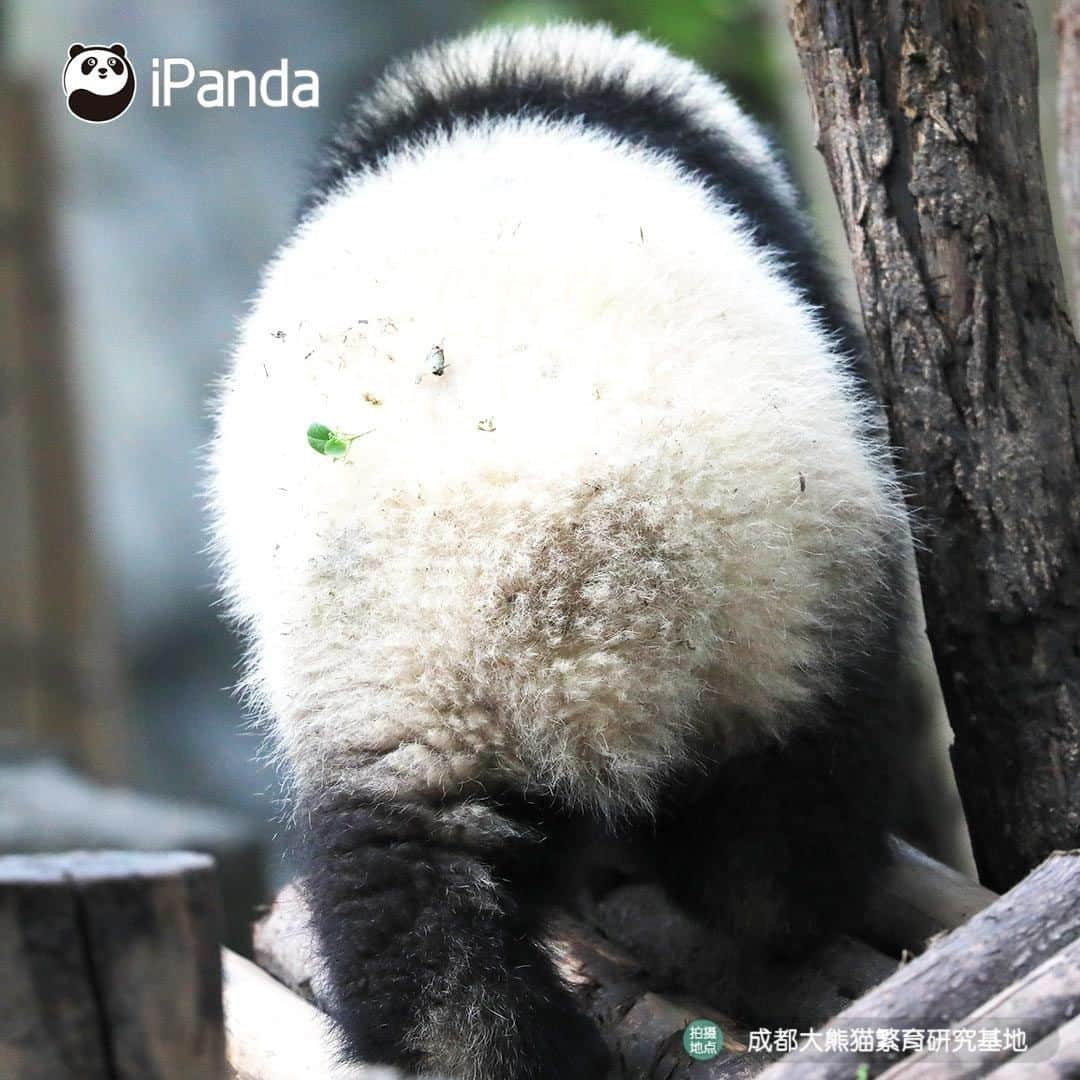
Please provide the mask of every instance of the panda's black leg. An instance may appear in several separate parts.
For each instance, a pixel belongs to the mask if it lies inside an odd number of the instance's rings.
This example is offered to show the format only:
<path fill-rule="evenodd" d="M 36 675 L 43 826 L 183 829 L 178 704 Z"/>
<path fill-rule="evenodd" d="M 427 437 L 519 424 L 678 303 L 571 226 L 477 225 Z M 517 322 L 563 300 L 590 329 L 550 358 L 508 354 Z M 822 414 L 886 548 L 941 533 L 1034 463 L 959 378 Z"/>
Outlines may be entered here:
<path fill-rule="evenodd" d="M 826 728 L 797 733 L 785 743 L 717 764 L 699 784 L 673 787 L 658 817 L 654 848 L 661 877 L 674 898 L 716 928 L 726 956 L 721 961 L 731 1003 L 751 1011 L 762 1003 L 772 961 L 804 953 L 834 931 L 854 927 L 869 886 L 887 854 L 885 841 L 890 815 L 888 756 L 881 737 L 843 720 Z"/>
<path fill-rule="evenodd" d="M 348 1057 L 469 1080 L 601 1080 L 607 1069 L 607 1051 L 594 1025 L 579 1013 L 538 941 L 541 914 L 532 904 L 532 890 L 516 884 L 518 868 L 528 868 L 543 840 L 534 823 L 525 828 L 488 803 L 477 801 L 433 804 L 338 796 L 304 807 L 300 816 L 307 867 L 307 894 L 329 984 L 333 1013 L 344 1033 Z"/>

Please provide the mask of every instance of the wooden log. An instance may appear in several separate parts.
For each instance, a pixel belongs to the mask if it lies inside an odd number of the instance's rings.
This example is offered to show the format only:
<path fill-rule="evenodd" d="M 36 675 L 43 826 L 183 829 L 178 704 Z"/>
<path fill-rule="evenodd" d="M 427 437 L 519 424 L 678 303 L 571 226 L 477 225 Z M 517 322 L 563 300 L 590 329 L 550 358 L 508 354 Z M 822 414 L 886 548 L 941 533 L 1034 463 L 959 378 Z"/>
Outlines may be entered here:
<path fill-rule="evenodd" d="M 844 998 L 855 998 L 894 972 L 896 955 L 921 953 L 932 937 L 958 927 L 998 899 L 998 895 L 934 859 L 899 838 L 890 838 L 892 860 L 872 889 L 863 925 L 854 928 L 864 940 L 843 937 L 825 947 L 809 961 L 810 967 L 827 977 L 835 994 L 836 1011 L 845 1004 Z M 605 935 L 621 944 L 656 976 L 699 983 L 717 977 L 708 963 L 708 934 L 665 900 L 654 884 L 638 883 L 621 887 L 599 901 L 592 917 Z M 805 1014 L 796 1006 L 788 1015 Z"/>
<path fill-rule="evenodd" d="M 1023 882 L 960 928 L 934 944 L 926 952 L 832 1020 L 826 1029 L 889 1028 L 940 1029 L 949 1027 L 1080 936 L 1080 852 L 1053 854 Z M 901 1056 L 899 1052 L 872 1053 L 810 1049 L 790 1055 L 761 1074 L 768 1080 L 850 1080 L 860 1065 L 868 1067 L 864 1075 L 877 1075 Z"/>
<path fill-rule="evenodd" d="M 1047 959 L 1043 964 L 952 1025 L 953 1030 L 1003 1033 L 1008 1028 L 1019 1028 L 1024 1034 L 1026 1046 L 1032 1047 L 1058 1030 L 1080 1006 L 1080 938 Z M 985 1048 L 977 1042 L 974 1050 L 965 1048 L 962 1054 L 935 1055 L 924 1050 L 895 1065 L 884 1074 L 885 1080 L 932 1080 L 940 1075 L 943 1063 L 947 1066 L 950 1077 L 960 1078 L 983 1075 L 989 1068 L 1014 1056 L 1017 1050 L 1002 1039 L 999 1046 L 988 1042 Z M 1026 1051 L 1019 1060 L 1028 1060 Z"/>
<path fill-rule="evenodd" d="M 1028 1053 L 995 1069 L 988 1075 L 994 1080 L 1071 1080 L 1080 1075 L 1080 1015 L 1077 1015 L 1062 1027 L 1042 1040 Z"/>
<path fill-rule="evenodd" d="M 997 894 L 925 854 L 901 839 L 893 837 L 891 841 L 893 860 L 872 894 L 862 929 L 863 936 L 884 950 L 898 954 L 902 952 L 921 953 L 931 937 L 962 925 L 997 899 Z"/>
<path fill-rule="evenodd" d="M 710 1003 L 726 977 L 712 961 L 711 933 L 672 905 L 654 883 L 639 881 L 621 885 L 593 900 L 587 918 L 561 917 L 552 924 L 551 941 L 560 971 L 607 1036 L 617 1055 L 619 1075 L 684 1080 L 751 1075 L 768 1063 L 764 1055 L 747 1053 L 747 1028 Z M 955 927 L 972 911 L 992 900 L 994 896 L 906 844 L 895 843 L 896 865 L 887 872 L 880 886 L 885 898 L 877 905 L 875 918 L 888 938 L 901 940 L 906 948 L 921 948 L 928 934 Z M 819 1024 L 896 970 L 896 961 L 861 941 L 843 937 L 826 945 L 799 968 L 776 969 L 766 998 L 754 1002 L 756 1011 Z M 268 914 L 255 925 L 255 958 L 262 967 L 308 1001 L 321 1007 L 318 961 L 308 927 L 306 906 L 298 889 L 292 884 L 281 891 Z M 710 1062 L 692 1062 L 681 1050 L 681 1035 L 688 1021 L 711 1018 L 724 1030 L 726 1052 Z M 898 911 L 901 925 L 894 928 L 887 919 L 891 907 Z"/>
<path fill-rule="evenodd" d="M 981 879 L 997 891 L 1014 884 L 1051 851 L 1080 847 L 1080 652 L 1080 456 L 1075 402 L 1080 401 L 1080 347 L 1073 331 L 1051 221 L 1039 143 L 1035 41 L 1027 5 L 1003 0 L 788 0 L 789 16 L 815 115 L 817 132 L 846 229 L 868 338 L 921 537 L 918 559 L 928 631 L 955 739 L 953 758 Z"/>
<path fill-rule="evenodd" d="M 296 1080 L 307 1077 L 319 1080 L 399 1080 L 400 1074 L 395 1070 L 378 1066 L 349 1066 L 338 1062 L 334 1054 L 335 1033 L 332 1023 L 326 1016 L 252 963 L 227 949 L 223 949 L 224 1005 L 227 1053 L 231 1080 Z"/>
<path fill-rule="evenodd" d="M 839 992 L 836 981 L 823 972 L 818 956 L 810 957 L 805 965 L 795 968 L 788 965 L 763 974 L 753 987 L 733 987 L 725 963 L 725 951 L 714 946 L 717 935 L 672 904 L 658 885 L 649 882 L 621 886 L 602 899 L 590 916 L 590 921 L 605 938 L 623 947 L 648 975 L 647 986 L 673 987 L 702 1001 L 727 1000 L 737 991 L 739 999 L 747 1003 L 756 1015 L 785 1016 L 808 1024 L 822 1023 L 848 1004 L 850 999 Z M 835 943 L 831 957 L 834 963 L 841 946 Z M 888 967 L 888 957 L 880 957 L 883 967 Z"/>
<path fill-rule="evenodd" d="M 750 1076 L 765 1062 L 759 1055 L 746 1055 L 747 1030 L 730 1016 L 688 995 L 675 997 L 659 992 L 640 962 L 593 927 L 565 916 L 552 922 L 549 943 L 560 974 L 604 1032 L 616 1056 L 615 1077 L 662 1077 L 666 1080 L 714 1080 Z M 311 939 L 306 906 L 296 885 L 285 886 L 266 915 L 256 924 L 253 935 L 256 961 L 285 985 L 321 1009 L 324 1004 L 317 958 Z M 713 1061 L 695 1063 L 680 1051 L 683 1030 L 690 1021 L 703 1018 L 717 1021 L 725 1035 L 725 1050 Z"/>
<path fill-rule="evenodd" d="M 760 1070 L 767 1059 L 747 1053 L 747 1028 L 727 1013 L 692 996 L 658 988 L 654 974 L 596 927 L 565 917 L 552 924 L 551 941 L 558 970 L 601 1029 L 613 1051 L 616 1063 L 610 1080 L 653 1080 L 744 1080 Z M 714 1020 L 724 1034 L 724 1048 L 717 1057 L 707 1061 L 693 1061 L 682 1051 L 682 1036 L 687 1024 L 698 1019 Z M 657 913 L 661 920 L 667 916 L 663 907 Z"/>
<path fill-rule="evenodd" d="M 68 855 L 0 856 L 0 1050 L 0 1076 L 10 1080 L 219 1080 L 225 1076 L 219 950 L 221 915 L 213 864 L 209 857 L 190 853 L 77 852 Z"/>
<path fill-rule="evenodd" d="M 856 999 L 891 976 L 897 970 L 897 961 L 862 941 L 843 934 L 835 941 L 828 943 L 814 956 L 812 963 L 835 987 L 841 997 Z"/>

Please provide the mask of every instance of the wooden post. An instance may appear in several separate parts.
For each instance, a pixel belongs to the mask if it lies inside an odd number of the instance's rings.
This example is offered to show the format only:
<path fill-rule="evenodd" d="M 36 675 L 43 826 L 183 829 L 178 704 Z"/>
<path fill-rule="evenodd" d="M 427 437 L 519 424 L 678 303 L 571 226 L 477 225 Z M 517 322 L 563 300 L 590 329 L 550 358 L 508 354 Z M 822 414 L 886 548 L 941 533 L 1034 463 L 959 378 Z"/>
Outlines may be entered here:
<path fill-rule="evenodd" d="M 981 876 L 997 892 L 1011 886 L 1052 851 L 1080 846 L 1080 389 L 1080 350 L 1072 328 L 1051 221 L 1038 136 L 1035 40 L 1027 5 L 1006 0 L 789 0 L 789 17 L 809 90 L 818 136 L 847 231 L 866 329 L 923 542 L 918 558 L 928 630 L 955 738 L 954 763 Z"/>
<path fill-rule="evenodd" d="M 52 192 L 41 113 L 35 91 L 27 84 L 0 79 L 0 256 L 0 745 L 18 743 L 58 751 L 100 779 L 119 780 L 126 774 L 122 680 L 94 541 L 86 515 L 86 469 L 73 395 L 60 285 L 56 271 L 48 201 Z"/>
<path fill-rule="evenodd" d="M 0 858 L 0 1077 L 14 1080 L 225 1080 L 220 957 L 221 913 L 212 859 L 185 852 L 157 853 L 100 852 Z"/>

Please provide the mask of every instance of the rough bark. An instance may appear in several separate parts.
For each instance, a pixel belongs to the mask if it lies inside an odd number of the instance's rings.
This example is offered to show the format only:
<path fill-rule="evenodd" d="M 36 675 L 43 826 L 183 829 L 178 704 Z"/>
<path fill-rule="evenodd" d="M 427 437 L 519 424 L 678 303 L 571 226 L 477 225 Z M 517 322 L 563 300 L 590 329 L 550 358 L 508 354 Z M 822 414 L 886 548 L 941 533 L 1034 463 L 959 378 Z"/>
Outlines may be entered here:
<path fill-rule="evenodd" d="M 1073 1080 L 1080 1075 L 1080 1015 L 1077 1015 L 1060 1029 L 1036 1045 L 1031 1052 L 1031 1058 L 1036 1064 L 1027 1064 L 1023 1058 L 1003 1064 L 988 1074 L 994 1080 Z"/>
<path fill-rule="evenodd" d="M 957 1022 L 954 1027 L 980 1032 L 991 1031 L 1004 1032 L 1007 1027 L 1021 1025 L 1031 1050 L 1025 1051 L 1021 1060 L 1029 1064 L 1040 1059 L 1035 1047 L 1044 1038 L 1048 1038 L 1070 1019 L 1077 1006 L 1077 994 L 1080 989 L 1080 938 L 1048 959 L 1039 967 Z M 1015 1056 L 1015 1051 L 1004 1045 L 995 1048 L 977 1047 L 948 1062 L 951 1080 L 984 1075 L 992 1066 Z M 933 1080 L 941 1075 L 941 1057 L 923 1051 L 895 1065 L 884 1074 L 885 1080 Z"/>
<path fill-rule="evenodd" d="M 1059 149 L 1058 156 L 1063 200 L 1075 282 L 1074 312 L 1080 311 L 1080 214 L 1080 0 L 1061 0 L 1057 20 L 1060 43 L 1059 113 Z"/>
<path fill-rule="evenodd" d="M 919 565 L 928 629 L 955 737 L 954 761 L 981 877 L 995 890 L 1009 887 L 1053 850 L 1080 846 L 1080 363 L 1055 246 L 1038 139 L 1035 43 L 1027 7 L 1010 0 L 790 0 L 789 18 L 810 92 L 819 138 L 847 230 L 866 328 L 922 542 Z"/>
<path fill-rule="evenodd" d="M 1016 983 L 1018 994 L 1031 988 L 1025 977 L 1049 958 L 1074 945 L 1080 935 L 1080 852 L 1056 854 L 996 903 L 939 942 L 829 1022 L 828 1029 L 890 1028 L 927 1030 L 949 1028 Z M 860 1066 L 867 1066 L 863 1075 L 878 1075 L 902 1054 L 820 1049 L 790 1055 L 761 1074 L 763 1080 L 850 1080 Z M 1060 968 L 1054 968 L 1055 977 L 1067 968 L 1075 980 L 1075 951 L 1068 952 Z M 1059 1001 L 1053 1008 L 1071 1010 L 1078 986 L 1072 981 L 1071 1000 Z M 1012 1015 L 1026 1020 L 1027 1012 Z"/>
<path fill-rule="evenodd" d="M 219 1080 L 225 1076 L 219 949 L 221 917 L 212 859 L 191 853 L 102 853 L 0 857 L 0 1075 L 9 1080 Z"/>

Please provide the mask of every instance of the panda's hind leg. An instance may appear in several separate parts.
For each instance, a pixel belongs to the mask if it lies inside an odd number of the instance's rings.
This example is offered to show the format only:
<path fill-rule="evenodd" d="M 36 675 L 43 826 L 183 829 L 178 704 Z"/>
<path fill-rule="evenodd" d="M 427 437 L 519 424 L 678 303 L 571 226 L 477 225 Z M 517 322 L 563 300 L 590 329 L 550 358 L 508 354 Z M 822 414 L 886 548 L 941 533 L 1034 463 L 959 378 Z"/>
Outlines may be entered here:
<path fill-rule="evenodd" d="M 718 963 L 728 1004 L 753 1017 L 773 1007 L 770 984 L 779 965 L 798 958 L 836 932 L 856 926 L 870 885 L 887 856 L 886 836 L 890 815 L 887 754 L 880 742 L 858 723 L 841 717 L 833 724 L 796 733 L 786 741 L 713 766 L 706 776 L 671 787 L 660 808 L 653 839 L 660 878 L 675 901 L 716 929 Z"/>
<path fill-rule="evenodd" d="M 307 894 L 335 1017 L 344 1035 L 346 1055 L 356 1060 L 395 1064 L 410 1071 L 459 1077 L 463 1080 L 597 1080 L 606 1074 L 609 1055 L 594 1025 L 579 1012 L 539 942 L 542 914 L 533 871 L 547 848 L 542 820 L 523 821 L 507 808 L 479 799 L 432 802 L 339 794 L 302 806 L 299 818 L 304 824 Z"/>

